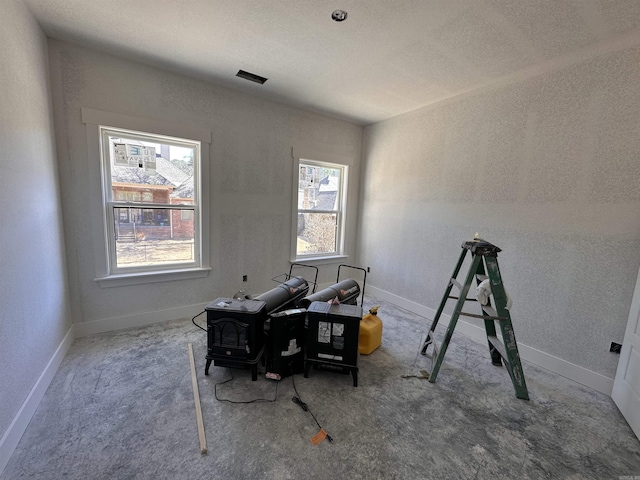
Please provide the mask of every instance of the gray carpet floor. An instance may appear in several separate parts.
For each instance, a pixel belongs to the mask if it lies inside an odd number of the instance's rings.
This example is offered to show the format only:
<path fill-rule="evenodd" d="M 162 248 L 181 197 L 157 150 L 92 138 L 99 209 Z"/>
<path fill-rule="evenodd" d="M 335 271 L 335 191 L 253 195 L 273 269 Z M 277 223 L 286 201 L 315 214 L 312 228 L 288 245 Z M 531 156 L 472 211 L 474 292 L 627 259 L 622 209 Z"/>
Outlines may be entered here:
<path fill-rule="evenodd" d="M 252 383 L 250 371 L 212 366 L 209 377 L 204 375 L 206 335 L 187 319 L 77 339 L 56 375 L 27 430 L 0 479 L 331 479 L 601 479 L 640 478 L 640 444 L 609 397 L 528 363 L 523 365 L 531 400 L 517 400 L 506 369 L 492 366 L 486 347 L 456 332 L 436 382 L 402 376 L 430 368 L 430 359 L 418 354 L 430 322 L 388 303 L 367 296 L 364 307 L 379 304 L 384 327 L 382 346 L 370 355 L 359 357 L 359 387 L 353 387 L 351 375 L 313 369 L 308 378 L 298 375 L 276 382 L 261 375 Z M 187 344 L 193 343 L 208 450 L 206 455 L 200 454 Z M 334 441 L 313 445 L 309 439 L 320 430 L 311 415 L 293 402 L 296 391 Z M 263 398 L 274 402 L 232 403 L 215 400 L 219 398 L 240 402 Z"/>

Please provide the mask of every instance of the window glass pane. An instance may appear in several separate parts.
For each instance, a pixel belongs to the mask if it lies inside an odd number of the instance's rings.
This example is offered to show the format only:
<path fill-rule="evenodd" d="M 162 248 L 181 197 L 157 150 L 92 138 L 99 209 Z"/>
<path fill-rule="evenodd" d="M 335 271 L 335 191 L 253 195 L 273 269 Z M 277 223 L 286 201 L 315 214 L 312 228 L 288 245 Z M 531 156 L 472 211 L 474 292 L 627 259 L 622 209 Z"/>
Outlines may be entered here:
<path fill-rule="evenodd" d="M 339 191 L 341 187 L 341 169 L 322 166 L 312 166 L 300 164 L 298 204 L 299 209 L 339 210 Z"/>
<path fill-rule="evenodd" d="M 194 203 L 195 170 L 194 165 L 195 147 L 147 141 L 144 136 L 136 137 L 113 133 L 108 135 L 110 160 L 110 170 L 113 199 L 117 201 L 140 201 L 150 203 L 189 204 Z"/>
<path fill-rule="evenodd" d="M 298 213 L 297 255 L 328 253 L 335 253 L 337 250 L 337 223 L 338 215 L 335 213 Z"/>
<path fill-rule="evenodd" d="M 194 231 L 193 210 L 187 210 L 191 214 L 189 219 L 182 214 L 183 210 L 158 208 L 148 209 L 126 208 L 114 208 L 115 246 L 116 264 L 117 268 L 128 267 L 156 266 L 165 264 L 186 263 L 194 262 Z"/>

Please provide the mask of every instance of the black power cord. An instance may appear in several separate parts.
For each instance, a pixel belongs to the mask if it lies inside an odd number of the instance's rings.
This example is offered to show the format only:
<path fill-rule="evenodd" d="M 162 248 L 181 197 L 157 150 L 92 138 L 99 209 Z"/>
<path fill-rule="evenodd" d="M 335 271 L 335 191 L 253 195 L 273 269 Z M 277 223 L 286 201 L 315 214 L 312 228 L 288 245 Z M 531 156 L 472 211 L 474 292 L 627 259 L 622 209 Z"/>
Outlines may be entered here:
<path fill-rule="evenodd" d="M 271 403 L 277 401 L 278 383 L 280 382 L 276 382 L 274 398 L 272 399 L 259 398 L 247 401 L 234 401 L 232 400 L 219 398 L 217 392 L 217 387 L 226 384 L 234 379 L 231 368 L 230 370 L 231 377 L 223 382 L 216 383 L 214 386 L 214 395 L 217 401 L 235 404 L 266 403 Z M 310 414 L 319 428 L 326 433 L 326 437 L 330 443 L 333 443 L 333 439 L 322 427 L 313 413 L 309 408 L 307 404 L 302 401 L 295 385 L 294 373 L 291 374 L 293 388 L 297 396 L 292 397 L 292 401 L 301 407 L 306 412 Z M 207 330 L 195 322 L 195 319 L 206 312 L 204 310 L 192 318 L 192 323 L 197 327 L 206 332 Z M 292 363 L 289 364 L 290 372 L 292 369 Z"/>
<path fill-rule="evenodd" d="M 313 418 L 315 422 L 320 429 L 326 433 L 326 437 L 330 443 L 333 443 L 333 439 L 323 428 L 319 423 L 317 419 L 313 413 L 312 413 L 307 404 L 302 401 L 295 385 L 295 378 L 294 380 L 295 375 L 291 375 L 292 380 L 292 384 L 295 392 L 297 396 L 292 397 L 292 401 L 301 407 L 304 411 L 309 413 Z"/>
<path fill-rule="evenodd" d="M 275 390 L 275 394 L 273 399 L 258 398 L 256 399 L 245 401 L 235 401 L 227 399 L 219 398 L 217 394 L 217 387 L 220 385 L 226 384 L 234 379 L 233 374 L 231 369 L 229 369 L 232 377 L 222 382 L 216 383 L 214 386 L 214 395 L 217 401 L 221 402 L 225 402 L 235 404 L 265 403 L 271 403 L 276 401 L 277 399 L 278 383 L 276 383 Z"/>
<path fill-rule="evenodd" d="M 204 313 L 205 313 L 205 310 L 204 310 L 192 318 L 192 323 L 197 327 L 206 332 L 207 330 L 201 326 L 196 323 L 195 320 L 198 317 Z"/>

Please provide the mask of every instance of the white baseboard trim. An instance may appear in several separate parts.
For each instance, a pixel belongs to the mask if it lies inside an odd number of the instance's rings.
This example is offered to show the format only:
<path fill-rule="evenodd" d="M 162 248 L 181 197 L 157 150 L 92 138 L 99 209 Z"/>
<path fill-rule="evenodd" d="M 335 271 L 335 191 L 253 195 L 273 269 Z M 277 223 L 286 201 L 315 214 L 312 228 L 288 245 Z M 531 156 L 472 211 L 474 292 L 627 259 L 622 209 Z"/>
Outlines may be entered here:
<path fill-rule="evenodd" d="M 2 473 L 20 440 L 54 376 L 75 338 L 100 333 L 147 325 L 182 318 L 190 318 L 202 312 L 208 303 L 198 304 L 157 311 L 79 323 L 72 325 L 42 373 L 10 425 L 0 440 L 0 474 Z"/>
<path fill-rule="evenodd" d="M 524 344 L 518 341 L 518 349 L 522 359 L 557 374 L 583 385 L 610 396 L 612 392 L 614 379 L 592 371 Z M 376 287 L 368 285 L 367 290 L 370 294 L 414 313 L 432 320 L 437 311 Z M 486 334 L 483 327 L 469 323 L 463 320 L 459 320 L 455 330 L 483 344 L 486 344 Z M 450 319 L 449 315 L 443 314 L 438 326 L 445 328 Z M 430 325 L 430 321 L 425 324 L 425 334 Z"/>
<path fill-rule="evenodd" d="M 2 473 L 37 409 L 61 363 L 73 342 L 75 338 L 75 329 L 73 324 L 51 358 L 24 402 L 3 436 L 0 440 L 0 474 Z"/>
<path fill-rule="evenodd" d="M 107 332 L 148 325 L 173 320 L 184 318 L 191 318 L 203 311 L 208 303 L 198 304 L 183 306 L 162 310 L 109 318 L 86 322 L 82 322 L 75 324 L 75 331 L 76 337 L 82 337 L 94 334 Z"/>

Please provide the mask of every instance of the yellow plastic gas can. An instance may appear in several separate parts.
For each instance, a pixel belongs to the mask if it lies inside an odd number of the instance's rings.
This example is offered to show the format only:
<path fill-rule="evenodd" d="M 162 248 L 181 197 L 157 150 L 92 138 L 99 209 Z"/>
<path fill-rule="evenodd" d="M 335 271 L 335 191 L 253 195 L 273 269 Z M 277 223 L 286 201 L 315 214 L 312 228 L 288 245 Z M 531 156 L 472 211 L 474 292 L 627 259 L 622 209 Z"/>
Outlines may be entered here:
<path fill-rule="evenodd" d="M 360 354 L 368 355 L 381 345 L 382 337 L 382 321 L 377 315 L 379 305 L 370 309 L 368 314 L 367 314 L 361 319 L 360 324 L 358 350 Z"/>

